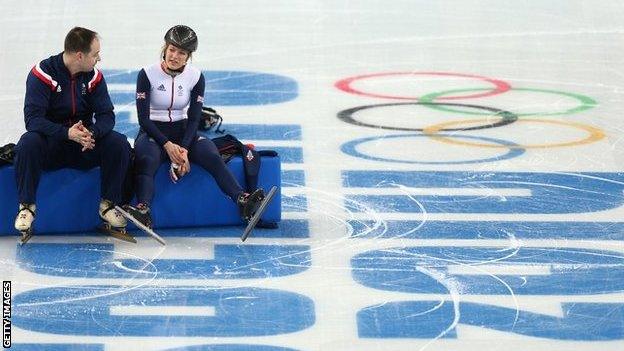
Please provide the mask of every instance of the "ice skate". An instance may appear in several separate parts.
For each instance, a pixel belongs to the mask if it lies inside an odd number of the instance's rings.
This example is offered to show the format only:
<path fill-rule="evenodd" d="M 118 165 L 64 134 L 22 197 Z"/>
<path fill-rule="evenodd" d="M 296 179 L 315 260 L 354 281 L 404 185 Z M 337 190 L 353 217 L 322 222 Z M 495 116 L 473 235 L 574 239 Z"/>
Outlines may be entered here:
<path fill-rule="evenodd" d="M 126 232 L 126 228 L 127 222 L 121 213 L 117 210 L 112 202 L 108 200 L 101 200 L 99 207 L 99 214 L 103 222 L 99 227 L 101 231 L 118 239 L 134 243 L 137 243 L 136 239 Z"/>
<path fill-rule="evenodd" d="M 152 230 L 153 224 L 152 220 L 149 207 L 146 205 L 141 203 L 136 206 L 126 205 L 122 208 L 118 206 L 115 207 L 123 216 L 132 222 L 140 229 L 163 245 L 166 245 L 166 243 L 162 237 Z"/>
<path fill-rule="evenodd" d="M 122 209 L 135 219 L 145 226 L 149 228 L 153 228 L 153 224 L 149 207 L 145 204 L 141 203 L 136 206 L 126 205 L 123 206 Z"/>
<path fill-rule="evenodd" d="M 273 198 L 277 192 L 277 187 L 273 186 L 265 197 L 263 189 L 258 189 L 251 194 L 242 194 L 238 202 L 241 209 L 241 214 L 248 223 L 240 239 L 244 242 L 253 230 Z"/>
<path fill-rule="evenodd" d="M 24 244 L 29 241 L 33 234 L 32 225 L 35 218 L 35 214 L 36 206 L 33 204 L 28 204 L 20 203 L 18 212 L 16 217 L 14 227 L 21 233 L 20 244 Z"/>
<path fill-rule="evenodd" d="M 243 193 L 238 197 L 237 202 L 241 216 L 245 221 L 249 221 L 253 216 L 260 206 L 261 203 L 265 196 L 264 190 L 259 188 L 252 193 Z"/>

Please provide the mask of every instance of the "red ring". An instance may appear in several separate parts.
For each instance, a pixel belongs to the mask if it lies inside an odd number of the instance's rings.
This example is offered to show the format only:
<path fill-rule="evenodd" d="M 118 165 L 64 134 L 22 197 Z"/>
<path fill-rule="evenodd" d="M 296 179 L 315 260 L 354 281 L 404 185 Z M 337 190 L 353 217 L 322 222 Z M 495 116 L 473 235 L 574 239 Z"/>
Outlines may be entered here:
<path fill-rule="evenodd" d="M 364 92 L 351 87 L 351 83 L 357 80 L 379 77 L 397 75 L 425 75 L 448 76 L 468 78 L 476 78 L 485 81 L 494 85 L 494 89 L 490 91 L 468 95 L 439 97 L 438 100 L 450 100 L 476 98 L 495 95 L 503 93 L 511 89 L 510 84 L 500 80 L 474 75 L 457 73 L 439 72 L 388 72 L 386 73 L 376 73 L 351 77 L 343 79 L 335 83 L 335 87 L 345 92 L 360 95 L 379 98 L 406 100 L 418 100 L 418 97 L 407 97 L 386 95 Z"/>

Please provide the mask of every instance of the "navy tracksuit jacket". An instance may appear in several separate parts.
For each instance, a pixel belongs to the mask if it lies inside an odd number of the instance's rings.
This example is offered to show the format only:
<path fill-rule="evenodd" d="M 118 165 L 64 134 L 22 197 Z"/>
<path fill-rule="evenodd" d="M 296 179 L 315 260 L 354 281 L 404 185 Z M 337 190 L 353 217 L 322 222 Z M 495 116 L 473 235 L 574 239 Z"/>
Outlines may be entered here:
<path fill-rule="evenodd" d="M 101 166 L 101 196 L 116 203 L 121 202 L 122 184 L 127 171 L 130 155 L 130 147 L 125 136 L 113 131 L 115 120 L 112 104 L 103 75 L 98 69 L 71 76 L 63 61 L 62 53 L 44 60 L 33 67 L 27 78 L 24 108 L 24 117 L 27 132 L 21 137 L 16 147 L 15 167 L 19 201 L 25 203 L 35 203 L 36 191 L 42 171 L 65 167 L 85 169 Z M 82 145 L 68 139 L 68 129 L 79 120 L 93 133 L 96 141 L 94 149 L 81 152 Z"/>

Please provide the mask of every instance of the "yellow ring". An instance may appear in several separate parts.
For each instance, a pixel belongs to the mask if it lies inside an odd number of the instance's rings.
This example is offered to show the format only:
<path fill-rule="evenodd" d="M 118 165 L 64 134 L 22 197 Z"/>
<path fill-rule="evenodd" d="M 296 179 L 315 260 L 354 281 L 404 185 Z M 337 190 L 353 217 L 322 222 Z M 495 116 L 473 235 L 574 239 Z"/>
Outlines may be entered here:
<path fill-rule="evenodd" d="M 604 133 L 601 129 L 580 123 L 564 121 L 522 118 L 513 123 L 531 122 L 546 123 L 564 125 L 575 127 L 587 131 L 590 135 L 582 140 L 568 142 L 549 144 L 517 145 L 512 146 L 469 142 L 461 140 L 449 139 L 453 135 L 447 132 L 443 135 L 437 135 L 438 132 L 450 126 L 459 124 L 483 122 L 483 119 L 479 119 L 455 121 L 446 122 L 427 127 L 423 129 L 423 133 L 439 141 L 448 143 L 489 148 L 509 148 L 522 149 L 541 148 L 564 147 L 591 143 L 599 140 L 605 137 Z"/>

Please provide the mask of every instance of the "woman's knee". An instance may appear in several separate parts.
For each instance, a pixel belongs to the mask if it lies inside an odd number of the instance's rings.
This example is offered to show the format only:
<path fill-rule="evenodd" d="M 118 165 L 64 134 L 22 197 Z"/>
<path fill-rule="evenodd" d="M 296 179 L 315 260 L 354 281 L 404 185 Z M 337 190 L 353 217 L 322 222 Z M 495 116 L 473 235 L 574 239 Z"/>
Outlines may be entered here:
<path fill-rule="evenodd" d="M 195 146 L 192 150 L 193 154 L 192 156 L 193 160 L 191 161 L 202 164 L 202 160 L 210 163 L 219 162 L 221 161 L 221 156 L 218 150 L 212 141 L 208 140 L 199 140 Z"/>
<path fill-rule="evenodd" d="M 160 155 L 152 152 L 146 152 L 148 153 L 140 152 L 135 152 L 135 168 L 137 173 L 142 174 L 151 175 L 155 174 L 157 170 L 160 165 L 161 161 Z"/>

